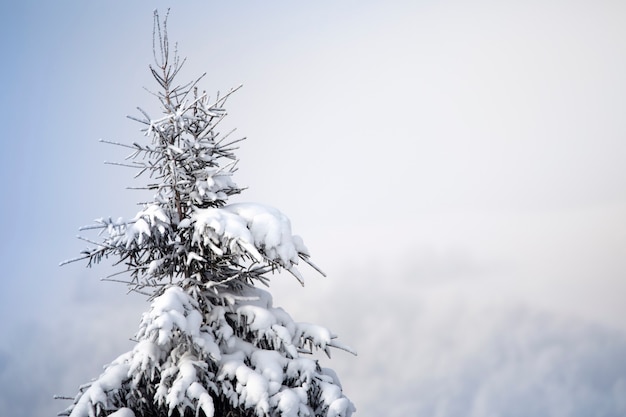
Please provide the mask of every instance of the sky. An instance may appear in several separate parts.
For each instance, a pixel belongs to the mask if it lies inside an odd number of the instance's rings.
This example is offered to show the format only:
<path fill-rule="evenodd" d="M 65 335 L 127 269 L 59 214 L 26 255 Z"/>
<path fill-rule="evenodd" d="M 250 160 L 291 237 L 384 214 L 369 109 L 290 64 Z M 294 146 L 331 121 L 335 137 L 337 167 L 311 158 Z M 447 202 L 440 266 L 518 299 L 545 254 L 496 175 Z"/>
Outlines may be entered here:
<path fill-rule="evenodd" d="M 27 0 L 2 4 L 0 39 L 5 57 L 0 72 L 4 84 L 0 102 L 2 203 L 0 207 L 0 262 L 3 271 L 0 312 L 0 414 L 18 417 L 55 415 L 69 404 L 52 395 L 74 395 L 80 385 L 99 375 L 103 366 L 128 349 L 146 303 L 141 295 L 127 294 L 124 286 L 99 280 L 111 270 L 106 264 L 90 270 L 80 263 L 59 267 L 59 262 L 75 256 L 87 245 L 75 238 L 80 227 L 100 217 L 133 217 L 143 197 L 125 187 L 138 185 L 128 171 L 102 163 L 124 159 L 121 149 L 99 143 L 99 139 L 128 142 L 144 140 L 138 125 L 125 117 L 138 114 L 137 106 L 156 114 L 149 68 L 152 58 L 152 9 L 170 10 L 169 34 L 187 60 L 182 76 L 191 80 L 206 71 L 201 87 L 212 93 L 244 85 L 229 101 L 225 130 L 235 127 L 242 138 L 236 183 L 249 188 L 234 200 L 265 203 L 284 211 L 328 278 L 302 267 L 306 282 L 304 289 L 290 276 L 275 276 L 270 287 L 276 303 L 298 320 L 327 325 L 359 356 L 338 352 L 323 364 L 336 370 L 359 416 L 524 417 L 626 416 L 626 83 L 626 4 L 619 1 L 443 1 L 196 2 L 84 2 Z"/>

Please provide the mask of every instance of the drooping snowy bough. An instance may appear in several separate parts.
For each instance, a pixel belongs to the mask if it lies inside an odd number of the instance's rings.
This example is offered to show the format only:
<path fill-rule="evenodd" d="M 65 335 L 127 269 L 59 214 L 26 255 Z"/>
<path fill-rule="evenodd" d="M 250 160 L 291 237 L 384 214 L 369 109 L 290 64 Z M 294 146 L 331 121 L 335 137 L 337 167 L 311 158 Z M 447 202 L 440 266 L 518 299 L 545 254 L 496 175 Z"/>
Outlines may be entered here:
<path fill-rule="evenodd" d="M 285 416 L 351 416 L 355 407 L 345 396 L 334 372 L 321 367 L 311 353 L 319 349 L 330 355 L 330 348 L 349 349 L 341 345 L 330 331 L 320 326 L 296 322 L 283 310 L 273 306 L 270 294 L 254 285 L 268 282 L 268 273 L 284 269 L 303 282 L 297 266 L 303 261 L 319 271 L 310 261 L 308 251 L 299 237 L 292 234 L 289 219 L 276 209 L 252 203 L 228 204 L 228 198 L 242 191 L 232 180 L 236 158 L 233 153 L 236 142 L 220 136 L 215 128 L 225 115 L 223 106 L 230 93 L 212 100 L 196 88 L 197 81 L 181 86 L 173 83 L 183 63 L 170 55 L 166 29 L 155 12 L 155 67 L 150 69 L 160 87 L 159 98 L 163 111 L 162 117 L 152 118 L 142 111 L 143 118 L 133 118 L 145 125 L 145 134 L 153 140 L 147 144 L 120 145 L 133 149 L 125 164 L 152 178 L 147 188 L 154 190 L 154 200 L 129 221 L 105 219 L 82 229 L 98 229 L 105 236 L 73 261 L 86 259 L 90 266 L 112 256 L 128 275 L 131 289 L 147 294 L 152 301 L 150 310 L 142 316 L 134 348 L 109 364 L 100 377 L 81 387 L 71 406 L 61 414 L 74 417 L 205 416 Z"/>

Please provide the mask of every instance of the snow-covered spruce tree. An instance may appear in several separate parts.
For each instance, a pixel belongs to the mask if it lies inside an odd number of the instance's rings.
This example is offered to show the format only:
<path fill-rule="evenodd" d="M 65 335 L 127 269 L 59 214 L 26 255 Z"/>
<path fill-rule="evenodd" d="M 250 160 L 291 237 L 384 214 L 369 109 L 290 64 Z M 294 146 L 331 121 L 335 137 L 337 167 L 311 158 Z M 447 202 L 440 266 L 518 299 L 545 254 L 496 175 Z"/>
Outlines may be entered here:
<path fill-rule="evenodd" d="M 234 142 L 218 133 L 217 126 L 226 114 L 222 107 L 231 93 L 213 100 L 197 89 L 197 81 L 179 86 L 175 81 L 183 63 L 169 49 L 166 20 L 162 25 L 155 11 L 155 67 L 149 67 L 159 86 L 158 98 L 164 113 L 154 119 L 141 110 L 143 117 L 134 119 L 143 124 L 150 142 L 125 145 L 132 150 L 125 165 L 134 167 L 151 178 L 148 188 L 155 191 L 154 199 L 130 221 L 101 219 L 87 229 L 100 229 L 104 237 L 75 260 L 85 259 L 90 266 L 112 256 L 128 275 L 130 288 L 150 295 L 151 307 L 142 317 L 134 348 L 109 364 L 98 378 L 82 386 L 70 407 L 61 414 L 74 417 L 111 416 L 121 417 L 176 416 L 234 417 L 239 416 L 351 416 L 355 407 L 344 395 L 334 372 L 321 367 L 311 354 L 317 348 L 328 354 L 331 347 L 349 350 L 337 342 L 334 335 L 324 327 L 294 321 L 284 310 L 273 306 L 271 295 L 254 284 L 267 284 L 268 273 L 284 269 L 302 281 L 297 265 L 302 260 L 315 268 L 301 239 L 292 234 L 289 220 L 276 209 L 253 203 L 228 204 L 229 197 L 242 191 L 231 178 L 236 160 Z"/>

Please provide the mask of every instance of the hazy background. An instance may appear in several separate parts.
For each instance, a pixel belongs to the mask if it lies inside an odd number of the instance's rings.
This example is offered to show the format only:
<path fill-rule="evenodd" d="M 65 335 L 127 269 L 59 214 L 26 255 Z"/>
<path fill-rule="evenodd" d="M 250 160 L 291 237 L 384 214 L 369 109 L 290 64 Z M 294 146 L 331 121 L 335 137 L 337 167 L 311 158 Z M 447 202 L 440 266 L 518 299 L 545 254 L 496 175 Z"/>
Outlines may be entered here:
<path fill-rule="evenodd" d="M 273 205 L 288 215 L 328 278 L 304 269 L 308 285 L 303 289 L 290 276 L 276 277 L 271 288 L 277 302 L 296 319 L 327 325 L 360 354 L 357 358 L 339 351 L 326 365 L 336 369 L 360 417 L 625 416 L 626 408 L 626 3 L 619 1 L 454 1 L 180 2 L 171 5 L 170 35 L 188 61 L 183 76 L 190 79 L 206 71 L 203 87 L 210 92 L 245 85 L 229 102 L 228 123 L 249 139 L 241 145 L 237 184 L 250 187 L 236 201 L 255 201 Z M 104 365 L 133 345 L 129 342 L 147 305 L 120 285 L 99 282 L 109 268 L 86 269 L 82 264 L 58 267 L 58 262 L 76 255 L 86 245 L 74 238 L 79 227 L 101 216 L 133 217 L 141 197 L 123 188 L 134 184 L 129 171 L 101 164 L 123 159 L 125 152 L 96 140 L 141 141 L 140 125 L 124 118 L 138 107 L 155 110 L 154 100 L 142 87 L 154 88 L 147 66 L 151 61 L 152 9 L 166 11 L 165 1 L 25 1 L 3 2 L 0 14 L 0 40 L 2 47 L 0 121 L 2 127 L 0 233 L 0 415 L 16 417 L 51 416 L 69 404 L 51 399 L 53 394 L 74 395 L 79 385 L 98 375 Z"/>

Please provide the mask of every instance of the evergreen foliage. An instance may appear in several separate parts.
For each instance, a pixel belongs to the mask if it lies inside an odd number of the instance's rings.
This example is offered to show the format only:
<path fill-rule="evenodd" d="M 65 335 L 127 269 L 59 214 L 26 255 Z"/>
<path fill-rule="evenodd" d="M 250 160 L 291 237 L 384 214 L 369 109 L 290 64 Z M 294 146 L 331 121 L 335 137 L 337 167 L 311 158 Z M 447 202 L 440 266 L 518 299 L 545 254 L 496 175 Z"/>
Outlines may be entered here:
<path fill-rule="evenodd" d="M 234 154 L 237 142 L 219 134 L 217 127 L 226 114 L 223 107 L 227 99 L 235 90 L 213 100 L 197 87 L 198 81 L 180 85 L 175 80 L 184 62 L 170 51 L 165 18 L 162 24 L 155 11 L 153 36 L 156 66 L 149 68 L 160 89 L 156 94 L 164 111 L 161 117 L 153 118 L 140 109 L 142 117 L 133 118 L 144 125 L 145 136 L 152 138 L 151 143 L 116 144 L 133 150 L 124 164 L 151 178 L 147 187 L 155 192 L 154 198 L 131 221 L 104 219 L 83 229 L 98 229 L 104 237 L 72 261 L 87 260 L 89 267 L 111 256 L 129 277 L 127 283 L 133 290 L 147 294 L 151 301 L 150 310 L 142 316 L 134 348 L 113 361 L 98 378 L 81 387 L 71 406 L 61 414 L 73 417 L 234 416 L 306 416 L 349 417 L 355 409 L 344 395 L 335 373 L 322 367 L 310 354 L 319 349 L 330 355 L 330 348 L 349 349 L 338 343 L 334 335 L 324 327 L 295 321 L 283 310 L 273 306 L 270 294 L 255 285 L 268 283 L 268 273 L 284 269 L 303 282 L 297 267 L 300 261 L 311 264 L 308 251 L 299 237 L 292 234 L 289 219 L 276 209 L 252 203 L 228 204 L 229 197 L 242 191 L 232 180 L 237 160 Z"/>

